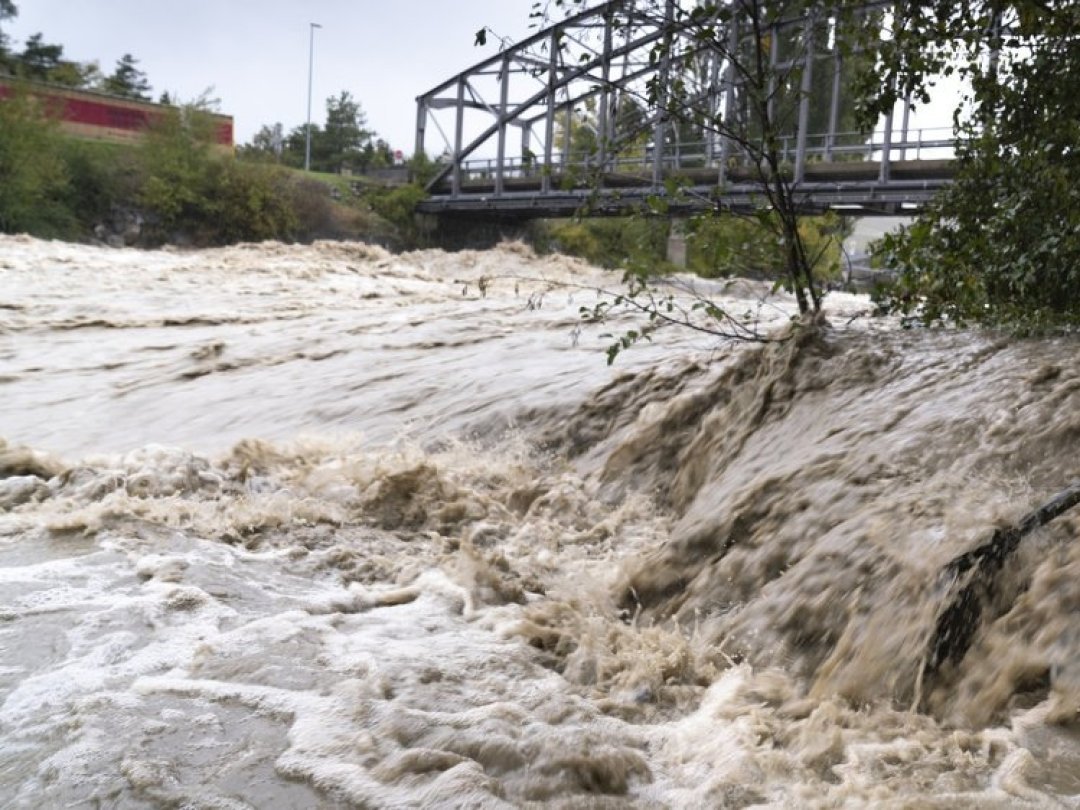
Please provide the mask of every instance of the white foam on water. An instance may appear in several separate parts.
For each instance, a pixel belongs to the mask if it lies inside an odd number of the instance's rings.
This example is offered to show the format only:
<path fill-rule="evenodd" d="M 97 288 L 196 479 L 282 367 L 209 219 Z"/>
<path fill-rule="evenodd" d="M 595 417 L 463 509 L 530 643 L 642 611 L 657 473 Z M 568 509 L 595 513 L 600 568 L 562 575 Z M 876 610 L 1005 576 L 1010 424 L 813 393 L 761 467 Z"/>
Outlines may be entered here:
<path fill-rule="evenodd" d="M 397 255 L 359 245 L 256 245 L 190 253 L 117 251 L 0 236 L 0 317 L 7 341 L 0 368 L 7 390 L 0 531 L 0 795 L 10 807 L 593 807 L 1080 806 L 1076 601 L 1080 522 L 1068 516 L 1025 549 L 960 667 L 917 685 L 939 565 L 1080 472 L 1076 466 L 1077 356 L 1074 343 L 1001 341 L 966 334 L 905 334 L 869 317 L 865 297 L 831 294 L 833 329 L 762 349 L 724 347 L 671 331 L 607 369 L 600 329 L 577 332 L 579 309 L 618 276 L 512 245 L 484 253 Z M 760 285 L 700 282 L 780 330 L 793 311 L 785 296 L 762 301 Z"/>

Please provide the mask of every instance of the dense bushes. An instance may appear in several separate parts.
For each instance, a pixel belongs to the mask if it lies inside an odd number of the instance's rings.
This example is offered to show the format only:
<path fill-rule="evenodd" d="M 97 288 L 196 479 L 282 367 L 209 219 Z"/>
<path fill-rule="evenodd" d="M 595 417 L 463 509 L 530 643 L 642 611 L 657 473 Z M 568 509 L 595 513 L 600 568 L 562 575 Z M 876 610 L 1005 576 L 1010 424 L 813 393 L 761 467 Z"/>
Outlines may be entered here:
<path fill-rule="evenodd" d="M 374 213 L 388 225 L 392 234 L 389 240 L 391 247 L 403 249 L 420 247 L 424 245 L 424 238 L 418 226 L 415 211 L 416 205 L 427 196 L 423 188 L 416 184 L 387 188 L 371 188 L 364 197 Z"/>
<path fill-rule="evenodd" d="M 374 235 L 379 241 L 409 243 L 412 208 L 420 189 L 381 193 L 370 202 L 364 199 L 351 206 L 333 201 L 328 186 L 293 170 L 264 162 L 239 160 L 211 142 L 209 117 L 194 108 L 176 109 L 136 146 L 80 141 L 64 137 L 31 96 L 18 95 L 0 105 L 0 232 L 24 232 L 44 237 L 79 239 L 114 237 L 149 247 L 169 242 L 197 245 L 213 245 L 262 240 L 305 241 L 317 238 L 367 238 Z M 387 224 L 373 206 L 400 225 Z"/>
<path fill-rule="evenodd" d="M 107 143 L 62 139 L 62 159 L 66 167 L 67 184 L 64 199 L 75 229 L 83 232 L 97 224 L 110 222 L 120 201 L 134 200 L 140 177 L 134 155 L 126 148 Z"/>
<path fill-rule="evenodd" d="M 148 235 L 155 241 L 182 239 L 201 244 L 216 244 L 277 238 L 288 239 L 297 236 L 300 224 L 292 203 L 289 179 L 282 170 L 256 163 L 240 163 L 230 156 L 216 154 L 205 130 L 210 123 L 196 112 L 176 110 L 162 125 L 148 135 L 137 154 L 141 179 L 136 197 L 139 207 L 147 215 Z"/>
<path fill-rule="evenodd" d="M 878 256 L 899 278 L 880 298 L 883 305 L 924 323 L 977 324 L 1033 332 L 1077 329 L 1080 325 L 1080 101 L 1075 78 L 1080 74 L 1080 6 L 1076 3 L 938 2 L 924 6 L 893 43 L 896 53 L 916 69 L 916 81 L 923 81 L 946 58 L 971 87 L 955 114 L 958 144 L 954 181 L 905 229 L 884 239 Z M 944 30 L 959 41 L 952 50 L 934 47 Z"/>
<path fill-rule="evenodd" d="M 760 217 L 741 217 L 708 214 L 690 219 L 687 228 L 687 257 L 689 269 L 705 277 L 745 277 L 778 278 L 785 262 L 783 246 L 764 214 Z M 824 286 L 839 281 L 841 274 L 842 241 L 850 234 L 851 222 L 832 213 L 817 217 L 802 217 L 798 226 L 800 237 L 804 245 L 816 280 Z"/>
<path fill-rule="evenodd" d="M 666 250 L 669 224 L 666 219 L 639 217 L 619 217 L 607 219 L 575 220 L 546 220 L 535 223 L 530 230 L 529 238 L 535 249 L 542 253 L 558 252 L 581 257 L 598 266 L 635 268 L 664 266 L 666 259 Z"/>
<path fill-rule="evenodd" d="M 69 189 L 69 175 L 63 152 L 63 138 L 49 122 L 43 119 L 37 101 L 24 94 L 17 94 L 0 104 L 0 232 L 30 232 L 46 236 L 61 237 L 69 235 L 75 228 L 74 217 L 67 204 Z"/>
<path fill-rule="evenodd" d="M 596 265 L 654 271 L 675 270 L 667 261 L 667 244 L 672 221 L 659 217 L 630 216 L 605 219 L 539 221 L 530 230 L 529 239 L 539 252 L 560 252 L 581 257 Z M 773 230 L 759 219 L 709 214 L 686 219 L 687 269 L 704 277 L 743 276 L 778 279 L 784 268 L 783 250 Z M 849 223 L 833 214 L 823 217 L 807 217 L 800 223 L 800 232 L 811 257 L 815 259 L 814 272 L 820 282 L 836 282 L 840 276 L 841 241 L 848 233 Z"/>
<path fill-rule="evenodd" d="M 241 161 L 211 145 L 209 119 L 194 109 L 178 110 L 147 136 L 137 154 L 141 181 L 135 198 L 146 217 L 146 234 L 152 242 L 177 241 L 199 244 L 217 244 L 274 239 L 287 241 L 364 236 L 371 228 L 371 216 L 332 201 L 328 187 L 290 169 L 261 161 Z"/>

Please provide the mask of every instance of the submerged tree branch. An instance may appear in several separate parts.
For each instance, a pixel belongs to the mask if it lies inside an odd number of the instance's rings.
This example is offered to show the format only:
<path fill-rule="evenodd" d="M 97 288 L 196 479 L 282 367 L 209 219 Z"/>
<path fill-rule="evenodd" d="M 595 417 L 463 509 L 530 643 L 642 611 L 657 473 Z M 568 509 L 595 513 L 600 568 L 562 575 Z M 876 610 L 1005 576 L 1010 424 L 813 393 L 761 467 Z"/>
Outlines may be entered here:
<path fill-rule="evenodd" d="M 544 285 L 548 290 L 566 290 L 586 292 L 605 298 L 594 306 L 580 306 L 579 313 L 582 321 L 591 324 L 605 323 L 619 308 L 647 316 L 646 324 L 619 335 L 610 335 L 614 340 L 607 350 L 609 365 L 620 352 L 641 340 L 650 340 L 652 333 L 662 326 L 676 326 L 725 341 L 763 344 L 784 342 L 791 338 L 788 334 L 769 334 L 762 332 L 760 318 L 738 317 L 689 284 L 680 283 L 676 280 L 669 281 L 671 288 L 690 299 L 689 306 L 671 293 L 657 296 L 656 288 L 649 286 L 648 281 L 628 273 L 628 290 L 620 292 L 596 286 L 513 274 L 501 274 L 483 277 L 477 285 L 484 295 L 493 280 L 504 280 Z M 542 306 L 542 296 L 529 296 L 527 308 L 534 309 Z M 780 308 L 766 301 L 766 296 L 757 298 L 758 311 L 770 305 L 779 312 Z"/>
<path fill-rule="evenodd" d="M 1025 516 L 1018 523 L 998 528 L 985 543 L 954 558 L 945 568 L 941 580 L 950 588 L 963 580 L 967 580 L 939 615 L 925 665 L 924 676 L 935 674 L 948 662 L 959 662 L 968 651 L 980 624 L 983 610 L 983 604 L 995 589 L 995 579 L 1010 556 L 1016 552 L 1023 538 L 1080 504 L 1080 482 L 1076 482 Z"/>

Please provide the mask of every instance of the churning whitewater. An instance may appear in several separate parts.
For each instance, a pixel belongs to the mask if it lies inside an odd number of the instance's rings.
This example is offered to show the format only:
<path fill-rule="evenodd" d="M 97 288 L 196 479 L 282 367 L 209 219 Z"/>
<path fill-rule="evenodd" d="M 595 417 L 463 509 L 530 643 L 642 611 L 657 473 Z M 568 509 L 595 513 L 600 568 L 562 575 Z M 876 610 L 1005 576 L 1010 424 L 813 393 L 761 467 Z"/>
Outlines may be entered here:
<path fill-rule="evenodd" d="M 865 298 L 831 295 L 827 324 L 791 329 L 792 302 L 752 283 L 712 284 L 708 291 L 783 339 L 766 345 L 721 345 L 670 328 L 605 366 L 606 336 L 635 324 L 584 325 L 579 314 L 620 277 L 564 257 L 537 257 L 517 244 L 486 252 L 393 254 L 360 244 L 256 245 L 195 252 L 109 250 L 0 236 L 0 804 L 7 808 L 672 807 L 1080 807 L 1080 508 L 1027 535 L 979 591 L 968 634 L 937 656 L 941 615 L 968 583 L 946 575 L 952 562 L 1080 479 L 1080 347 L 1075 340 L 1023 340 L 956 331 L 905 330 L 871 314 Z"/>

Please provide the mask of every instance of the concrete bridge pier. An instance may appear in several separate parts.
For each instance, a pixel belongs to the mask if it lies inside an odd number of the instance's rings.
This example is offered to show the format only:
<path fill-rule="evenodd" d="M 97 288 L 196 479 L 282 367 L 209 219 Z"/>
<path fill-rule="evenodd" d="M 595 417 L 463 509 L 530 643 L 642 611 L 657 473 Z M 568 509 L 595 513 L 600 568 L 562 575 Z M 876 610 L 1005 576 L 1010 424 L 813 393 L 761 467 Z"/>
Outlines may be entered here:
<path fill-rule="evenodd" d="M 677 267 L 685 269 L 687 265 L 686 219 L 682 217 L 673 217 L 670 222 L 670 228 L 667 243 L 667 261 Z"/>

